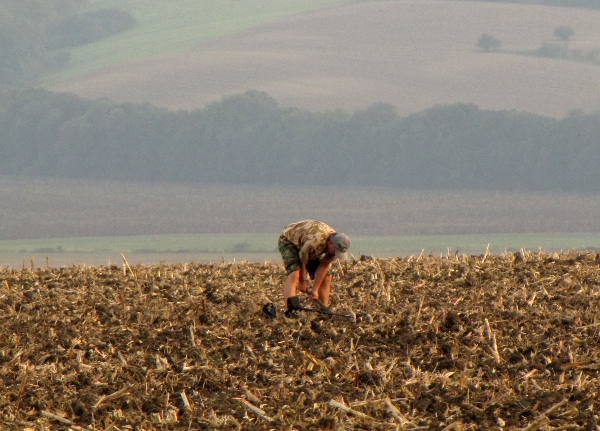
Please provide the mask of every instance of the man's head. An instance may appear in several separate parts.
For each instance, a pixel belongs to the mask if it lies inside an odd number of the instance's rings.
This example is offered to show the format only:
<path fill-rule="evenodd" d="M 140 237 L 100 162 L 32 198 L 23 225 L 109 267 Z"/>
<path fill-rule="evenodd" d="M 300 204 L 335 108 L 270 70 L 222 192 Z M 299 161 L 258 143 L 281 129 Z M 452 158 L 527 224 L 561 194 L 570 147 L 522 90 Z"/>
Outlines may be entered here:
<path fill-rule="evenodd" d="M 347 253 L 350 246 L 350 239 L 346 234 L 342 233 L 334 233 L 330 238 L 334 248 L 336 257 L 341 260 L 346 260 L 348 253 Z"/>

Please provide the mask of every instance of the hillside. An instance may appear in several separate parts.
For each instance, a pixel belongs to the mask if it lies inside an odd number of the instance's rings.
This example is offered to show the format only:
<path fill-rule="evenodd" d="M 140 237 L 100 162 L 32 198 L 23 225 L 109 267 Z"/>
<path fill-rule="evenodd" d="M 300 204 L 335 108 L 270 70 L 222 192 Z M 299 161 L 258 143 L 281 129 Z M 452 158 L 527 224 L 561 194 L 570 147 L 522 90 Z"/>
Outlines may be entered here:
<path fill-rule="evenodd" d="M 559 117 L 571 109 L 600 110 L 600 65 L 520 55 L 519 52 L 535 50 L 544 42 L 553 39 L 554 28 L 567 25 L 573 28 L 575 35 L 570 44 L 572 49 L 592 50 L 600 48 L 600 11 L 532 5 L 454 1 L 400 1 L 364 2 L 294 15 L 210 42 L 205 42 L 184 52 L 129 61 L 90 72 L 47 87 L 52 90 L 72 92 L 88 98 L 106 97 L 115 101 L 147 102 L 174 109 L 195 109 L 226 96 L 254 89 L 265 91 L 283 105 L 315 110 L 342 108 L 347 109 L 363 108 L 377 102 L 387 102 L 397 106 L 400 115 L 420 111 L 433 105 L 460 102 L 471 102 L 484 109 L 512 109 Z M 502 49 L 495 53 L 482 53 L 475 46 L 482 33 L 492 34 L 502 42 Z"/>

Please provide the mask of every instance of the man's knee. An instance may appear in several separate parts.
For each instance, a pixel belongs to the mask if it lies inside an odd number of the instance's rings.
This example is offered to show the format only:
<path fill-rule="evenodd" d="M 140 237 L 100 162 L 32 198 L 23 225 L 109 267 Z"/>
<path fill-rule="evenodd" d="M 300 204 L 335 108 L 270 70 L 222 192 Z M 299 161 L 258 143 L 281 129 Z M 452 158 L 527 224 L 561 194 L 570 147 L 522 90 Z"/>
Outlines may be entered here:
<path fill-rule="evenodd" d="M 300 271 L 298 270 L 293 270 L 289 272 L 287 276 L 288 280 L 293 281 L 299 281 Z"/>

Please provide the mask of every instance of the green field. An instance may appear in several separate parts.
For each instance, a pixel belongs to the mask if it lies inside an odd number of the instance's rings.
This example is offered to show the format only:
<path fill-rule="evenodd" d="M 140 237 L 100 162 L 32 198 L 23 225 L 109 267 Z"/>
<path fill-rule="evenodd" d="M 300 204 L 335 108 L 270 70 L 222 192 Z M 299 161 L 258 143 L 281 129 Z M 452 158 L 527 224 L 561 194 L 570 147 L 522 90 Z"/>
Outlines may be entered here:
<path fill-rule="evenodd" d="M 289 0 L 266 0 L 258 2 L 247 0 L 226 0 L 217 2 L 205 0 L 181 0 L 175 3 L 167 0 L 112 0 L 89 2 L 88 9 L 93 10 L 104 8 L 116 8 L 130 13 L 137 20 L 137 25 L 131 30 L 94 43 L 81 46 L 71 50 L 70 67 L 46 78 L 45 85 L 106 66 L 136 59 L 183 51 L 193 48 L 200 42 L 232 34 L 297 13 L 329 7 L 349 2 L 342 0 L 307 0 L 300 2 Z"/>
<path fill-rule="evenodd" d="M 67 238 L 20 240 L 0 240 L 0 266 L 41 265 L 58 266 L 80 264 L 94 265 L 120 262 L 123 254 L 130 263 L 151 264 L 161 262 L 224 261 L 241 260 L 258 261 L 279 259 L 276 244 L 277 233 L 269 234 L 236 234 L 216 235 L 208 234 L 186 235 L 159 235 L 112 237 Z M 494 234 L 410 236 L 391 236 L 387 237 L 363 236 L 353 237 L 350 253 L 357 259 L 362 255 L 381 257 L 393 257 L 423 254 L 441 256 L 459 254 L 479 255 L 486 253 L 499 254 L 521 250 L 550 252 L 559 251 L 595 249 L 600 242 L 600 233 L 559 233 L 555 234 Z"/>

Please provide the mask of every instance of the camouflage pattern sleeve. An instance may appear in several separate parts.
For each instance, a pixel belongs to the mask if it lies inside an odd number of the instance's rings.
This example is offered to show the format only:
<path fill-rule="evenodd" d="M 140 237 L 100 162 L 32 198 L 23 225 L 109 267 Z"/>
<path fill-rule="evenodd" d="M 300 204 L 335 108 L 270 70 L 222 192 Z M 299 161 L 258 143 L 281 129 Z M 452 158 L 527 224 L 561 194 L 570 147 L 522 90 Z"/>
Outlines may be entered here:
<path fill-rule="evenodd" d="M 300 249 L 299 258 L 304 264 L 310 260 L 319 258 L 325 251 L 327 241 L 331 234 L 335 233 L 335 230 L 323 222 L 312 220 L 304 220 L 299 222 L 288 225 L 282 231 L 281 237 L 295 244 Z"/>

